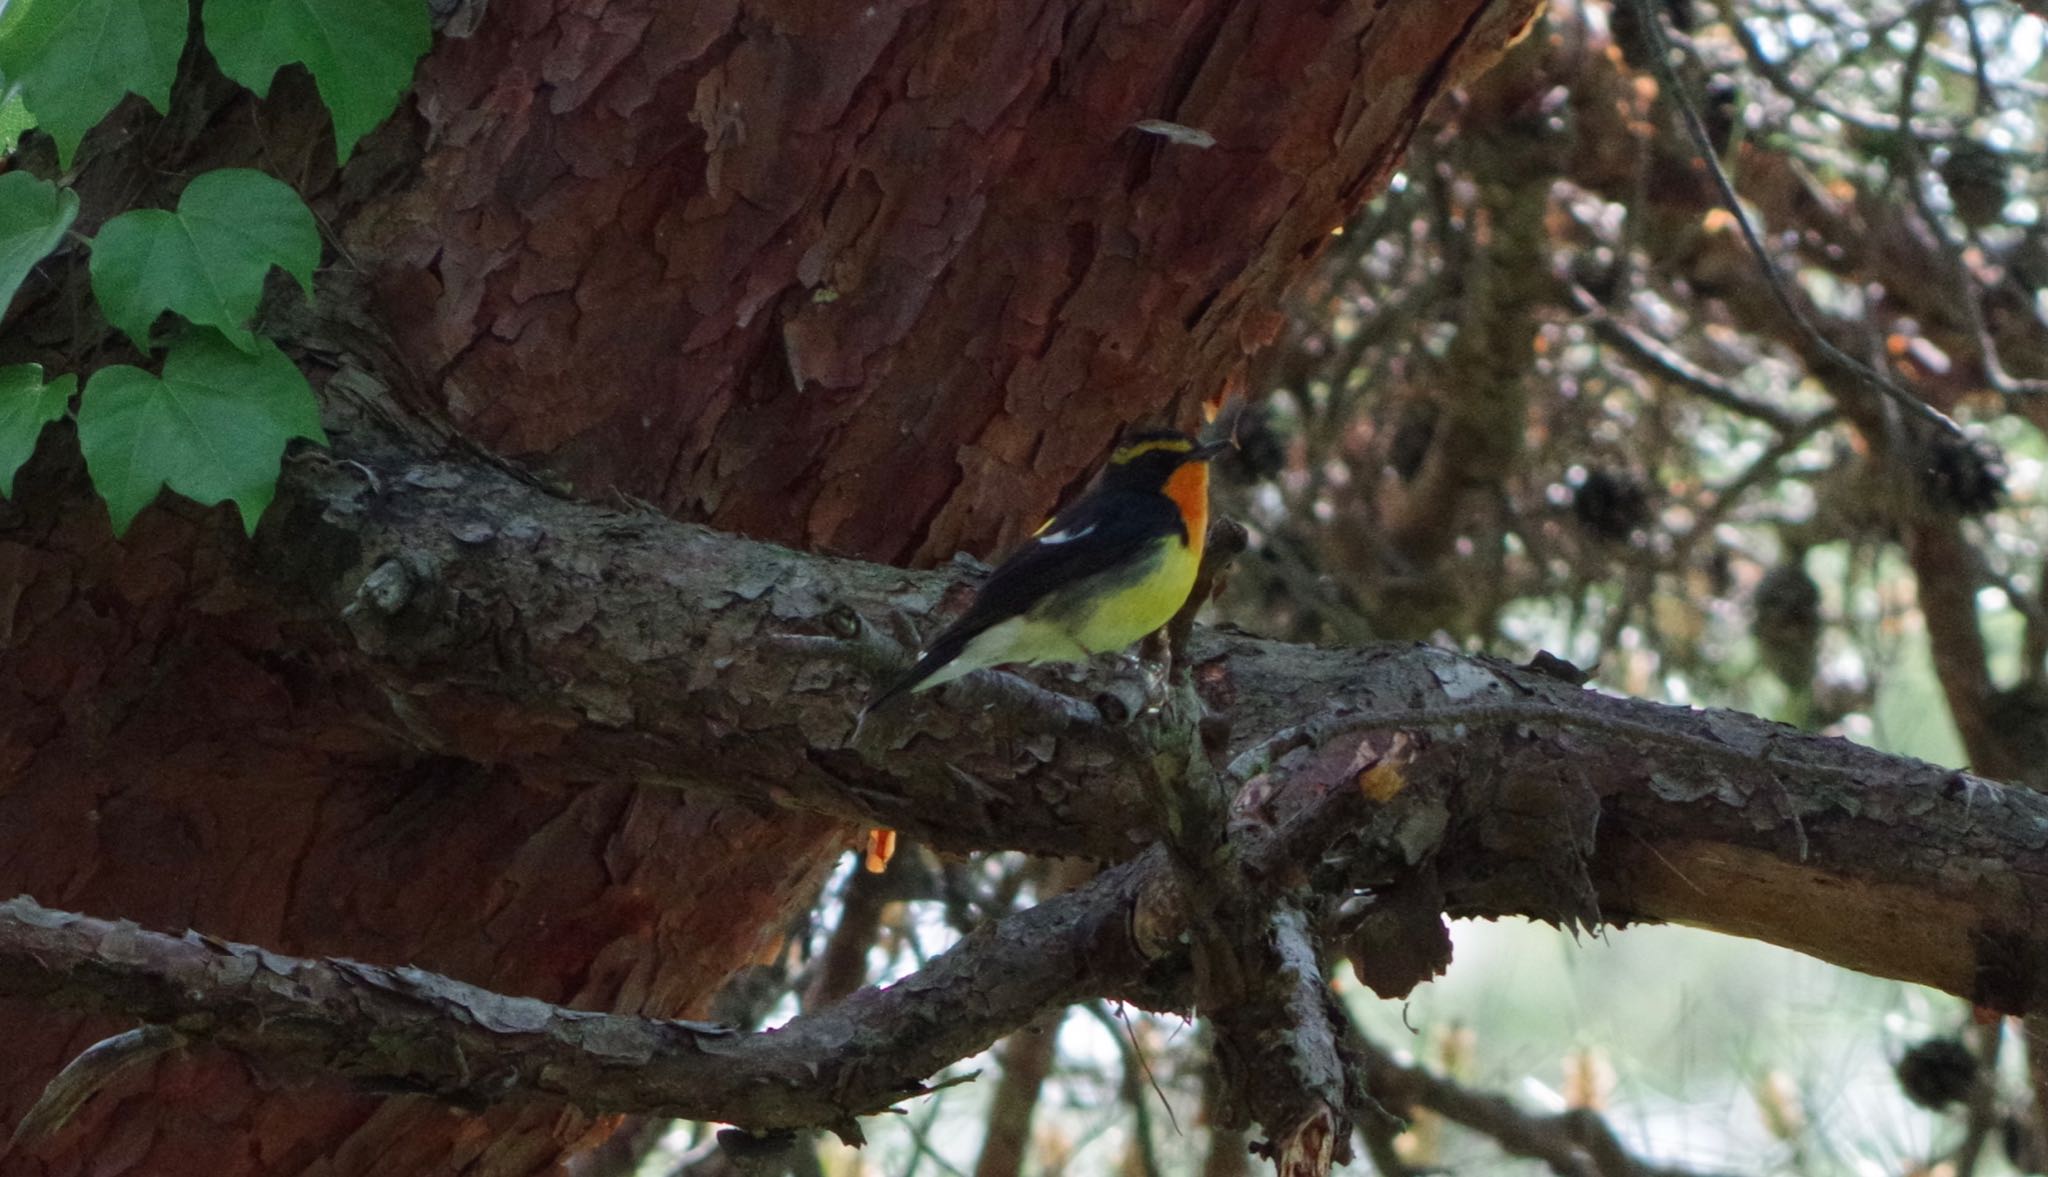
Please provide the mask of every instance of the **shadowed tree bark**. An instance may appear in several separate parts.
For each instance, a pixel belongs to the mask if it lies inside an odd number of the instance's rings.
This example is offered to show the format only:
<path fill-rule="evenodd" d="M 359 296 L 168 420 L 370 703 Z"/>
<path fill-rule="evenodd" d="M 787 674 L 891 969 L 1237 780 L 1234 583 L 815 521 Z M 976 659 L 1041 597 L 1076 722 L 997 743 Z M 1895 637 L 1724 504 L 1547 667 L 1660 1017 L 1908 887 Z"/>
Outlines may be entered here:
<path fill-rule="evenodd" d="M 549 700 L 491 680 L 529 646 L 603 653 L 626 631 L 660 640 L 654 615 L 577 606 L 642 526 L 625 515 L 568 544 L 528 512 L 477 525 L 501 454 L 587 500 L 631 496 L 724 529 L 872 559 L 927 561 L 1016 539 L 1082 475 L 1126 421 L 1190 419 L 1279 327 L 1272 301 L 1352 209 L 1385 180 L 1429 100 L 1489 62 L 1530 16 L 1525 0 L 1462 3 L 925 6 L 497 0 L 469 38 L 439 40 L 402 111 L 337 174 L 312 88 L 288 77 L 260 104 L 190 56 L 167 119 L 131 101 L 79 153 L 82 232 L 132 204 L 167 204 L 181 178 L 210 165 L 258 165 L 299 185 L 329 228 L 332 260 L 314 308 L 272 317 L 324 394 L 345 461 L 298 459 L 308 480 L 363 478 L 356 500 L 313 492 L 277 509 L 253 548 L 218 514 L 165 503 L 116 541 L 84 484 L 70 437 L 53 428 L 0 527 L 0 891 L 163 929 L 189 927 L 287 952 L 421 966 L 496 989 L 586 1008 L 666 1016 L 701 1012 L 725 976 L 771 949 L 867 805 L 779 808 L 660 785 L 729 786 L 754 771 L 722 760 L 804 748 L 801 729 L 737 737 L 688 693 L 718 662 L 679 647 L 640 685 L 600 676 Z M 195 1053 L 127 1073 L 56 1138 L 0 1159 L 4 1173 L 540 1173 L 604 1139 L 615 1120 L 531 1103 L 479 1111 L 288 1081 L 230 1057 Z M 571 572 L 537 614 L 453 586 L 413 537 L 376 550 L 344 515 L 380 515 L 397 487 L 447 496 L 449 537 L 503 568 Z M 125 354 L 96 317 L 78 250 L 59 253 L 11 312 L 4 357 L 86 370 Z M 10 1058 L 0 1115 L 11 1123 L 66 1060 L 123 1023 L 0 1004 Z M 749 600 L 716 562 L 671 566 L 650 599 Z M 643 771 L 627 717 L 646 718 L 701 757 L 689 772 Z M 412 672 L 479 642 L 505 646 L 451 680 Z M 1217 141 L 1208 151 L 1134 128 L 1152 118 L 1199 128 Z M 1128 841 L 1042 832 L 1043 843 Z"/>

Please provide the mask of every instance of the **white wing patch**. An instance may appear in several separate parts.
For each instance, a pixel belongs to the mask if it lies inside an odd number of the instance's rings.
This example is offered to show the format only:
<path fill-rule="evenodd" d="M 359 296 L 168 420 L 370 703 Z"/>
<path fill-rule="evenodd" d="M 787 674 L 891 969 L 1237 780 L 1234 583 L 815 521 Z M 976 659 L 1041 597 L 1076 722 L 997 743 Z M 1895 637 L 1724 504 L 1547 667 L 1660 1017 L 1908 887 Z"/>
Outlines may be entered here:
<path fill-rule="evenodd" d="M 1077 530 L 1063 530 L 1046 534 L 1036 537 L 1036 542 L 1047 545 L 1053 545 L 1065 543 L 1085 536 L 1093 532 L 1096 528 L 1096 524 L 1092 523 Z"/>

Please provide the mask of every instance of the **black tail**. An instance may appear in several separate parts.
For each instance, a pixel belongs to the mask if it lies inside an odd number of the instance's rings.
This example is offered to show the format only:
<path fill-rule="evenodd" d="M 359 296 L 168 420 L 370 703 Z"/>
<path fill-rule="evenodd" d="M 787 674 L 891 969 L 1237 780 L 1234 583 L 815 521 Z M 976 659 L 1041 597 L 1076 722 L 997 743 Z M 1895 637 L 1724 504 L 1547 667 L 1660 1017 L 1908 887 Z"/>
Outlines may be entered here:
<path fill-rule="evenodd" d="M 943 633 L 924 651 L 910 670 L 894 682 L 865 706 L 859 716 L 863 719 L 886 704 L 911 691 L 934 673 L 957 657 L 980 629 L 966 630 L 957 626 Z"/>

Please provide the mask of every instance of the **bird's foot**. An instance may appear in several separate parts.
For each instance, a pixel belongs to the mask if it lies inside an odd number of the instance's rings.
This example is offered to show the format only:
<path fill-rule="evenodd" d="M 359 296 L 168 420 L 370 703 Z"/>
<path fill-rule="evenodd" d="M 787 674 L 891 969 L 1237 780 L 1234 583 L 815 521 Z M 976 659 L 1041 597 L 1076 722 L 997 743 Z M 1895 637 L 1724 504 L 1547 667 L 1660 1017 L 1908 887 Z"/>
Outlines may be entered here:
<path fill-rule="evenodd" d="M 1150 662 L 1135 654 L 1127 653 L 1121 655 L 1127 672 L 1137 679 L 1142 693 L 1143 710 L 1147 712 L 1157 712 L 1169 701 L 1171 693 L 1168 686 L 1170 664 L 1165 662 Z"/>

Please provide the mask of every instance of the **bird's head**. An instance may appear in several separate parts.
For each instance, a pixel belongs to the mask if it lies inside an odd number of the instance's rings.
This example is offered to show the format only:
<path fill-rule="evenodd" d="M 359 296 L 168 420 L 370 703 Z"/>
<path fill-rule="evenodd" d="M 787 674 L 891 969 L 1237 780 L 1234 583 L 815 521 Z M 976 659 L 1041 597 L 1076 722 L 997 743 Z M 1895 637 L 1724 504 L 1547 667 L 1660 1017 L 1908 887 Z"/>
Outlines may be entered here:
<path fill-rule="evenodd" d="M 1230 448 L 1227 441 L 1203 444 L 1183 433 L 1166 429 L 1149 429 L 1131 433 L 1120 441 L 1102 475 L 1104 489 L 1164 491 L 1176 474 L 1192 464 L 1200 466 Z"/>

